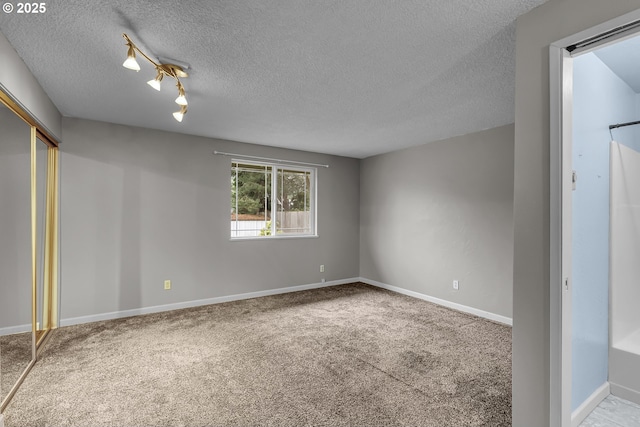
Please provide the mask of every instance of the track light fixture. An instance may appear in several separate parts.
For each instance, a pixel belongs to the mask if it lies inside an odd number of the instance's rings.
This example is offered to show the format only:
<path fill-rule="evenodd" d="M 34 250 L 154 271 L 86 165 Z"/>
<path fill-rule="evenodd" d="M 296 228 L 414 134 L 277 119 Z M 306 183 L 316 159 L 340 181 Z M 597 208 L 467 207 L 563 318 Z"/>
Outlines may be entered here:
<path fill-rule="evenodd" d="M 135 71 L 139 71 L 140 67 L 136 60 L 136 51 L 148 61 L 155 66 L 157 73 L 155 78 L 146 83 L 159 92 L 161 88 L 161 83 L 165 75 L 176 79 L 176 86 L 178 90 L 178 96 L 175 101 L 181 107 L 179 111 L 173 113 L 174 118 L 180 123 L 187 111 L 187 101 L 184 87 L 179 78 L 186 78 L 188 75 L 182 66 L 170 63 L 157 63 L 138 48 L 132 41 L 127 34 L 121 34 L 125 40 L 128 47 L 127 58 L 123 64 L 124 67 Z"/>

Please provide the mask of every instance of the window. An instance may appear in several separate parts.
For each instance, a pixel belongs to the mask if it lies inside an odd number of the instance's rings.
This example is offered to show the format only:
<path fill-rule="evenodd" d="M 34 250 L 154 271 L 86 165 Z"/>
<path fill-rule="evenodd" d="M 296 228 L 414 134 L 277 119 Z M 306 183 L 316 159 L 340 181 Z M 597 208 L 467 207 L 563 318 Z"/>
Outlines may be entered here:
<path fill-rule="evenodd" d="M 233 160 L 231 170 L 231 238 L 261 237 L 266 238 L 297 236 L 316 236 L 315 219 L 316 190 L 315 179 L 316 169 L 293 166 L 250 162 Z"/>

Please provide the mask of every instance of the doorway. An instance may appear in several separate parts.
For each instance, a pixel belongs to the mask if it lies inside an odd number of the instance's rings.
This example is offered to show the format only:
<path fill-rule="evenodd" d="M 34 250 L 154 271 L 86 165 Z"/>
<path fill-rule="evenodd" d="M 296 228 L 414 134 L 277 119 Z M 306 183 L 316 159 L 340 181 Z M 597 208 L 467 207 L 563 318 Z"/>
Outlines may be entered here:
<path fill-rule="evenodd" d="M 638 120 L 640 116 L 640 81 L 637 89 L 628 80 L 630 64 L 630 49 L 640 50 L 640 13 L 634 12 L 553 44 L 550 49 L 551 85 L 551 190 L 553 198 L 551 206 L 551 335 L 558 338 L 551 345 L 552 389 L 558 390 L 551 404 L 559 407 L 562 426 L 577 426 L 610 392 L 628 399 L 640 397 L 640 393 L 625 393 L 619 384 L 611 382 L 611 373 L 618 369 L 629 370 L 628 362 L 611 371 L 611 362 L 614 358 L 609 319 L 616 308 L 610 305 L 610 260 L 621 233 L 614 235 L 610 226 L 610 189 L 610 151 L 619 147 L 610 143 L 616 136 L 629 146 L 634 145 L 635 135 L 625 127 L 609 129 L 611 125 Z M 640 355 L 636 371 L 640 372 Z M 636 329 L 640 330 L 640 315 Z M 640 61 L 634 72 L 640 69 Z"/>

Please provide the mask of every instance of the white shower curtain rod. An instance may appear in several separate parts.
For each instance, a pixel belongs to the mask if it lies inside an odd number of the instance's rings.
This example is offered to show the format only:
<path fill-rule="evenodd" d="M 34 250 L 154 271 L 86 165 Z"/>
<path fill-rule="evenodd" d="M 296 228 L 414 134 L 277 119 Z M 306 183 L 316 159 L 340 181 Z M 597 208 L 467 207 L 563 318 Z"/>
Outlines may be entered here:
<path fill-rule="evenodd" d="M 327 168 L 330 166 L 327 164 L 320 164 L 304 162 L 287 160 L 255 156 L 241 154 L 231 153 L 226 152 L 214 151 L 213 154 L 218 155 L 229 156 L 250 159 L 268 161 L 280 163 L 285 163 L 290 164 L 310 166 L 323 167 Z"/>
<path fill-rule="evenodd" d="M 634 125 L 636 125 L 640 124 L 640 121 L 632 121 L 634 122 L 629 122 L 625 123 L 610 125 L 609 128 L 611 130 L 617 128 Z"/>

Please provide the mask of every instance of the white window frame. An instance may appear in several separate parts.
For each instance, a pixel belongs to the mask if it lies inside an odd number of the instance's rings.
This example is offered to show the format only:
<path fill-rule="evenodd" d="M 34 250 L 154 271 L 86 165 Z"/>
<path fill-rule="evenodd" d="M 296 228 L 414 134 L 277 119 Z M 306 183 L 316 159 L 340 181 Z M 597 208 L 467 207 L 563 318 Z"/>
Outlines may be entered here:
<path fill-rule="evenodd" d="M 231 170 L 233 170 L 235 164 L 255 166 L 266 166 L 271 168 L 271 213 L 272 217 L 271 224 L 271 234 L 263 236 L 230 236 L 230 240 L 234 241 L 251 240 L 290 239 L 309 238 L 314 238 L 318 237 L 317 230 L 317 179 L 317 167 L 311 167 L 301 166 L 294 164 L 289 164 L 250 160 L 239 158 L 231 158 Z M 277 197 L 273 197 L 278 188 L 277 181 L 279 170 L 286 170 L 306 173 L 310 174 L 309 206 L 310 218 L 309 233 L 294 233 L 278 234 L 276 231 L 276 225 L 275 217 L 277 213 Z M 233 233 L 233 228 L 231 228 L 229 233 Z"/>

